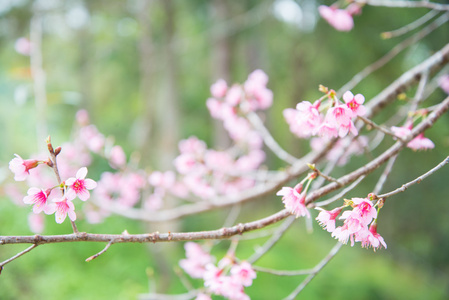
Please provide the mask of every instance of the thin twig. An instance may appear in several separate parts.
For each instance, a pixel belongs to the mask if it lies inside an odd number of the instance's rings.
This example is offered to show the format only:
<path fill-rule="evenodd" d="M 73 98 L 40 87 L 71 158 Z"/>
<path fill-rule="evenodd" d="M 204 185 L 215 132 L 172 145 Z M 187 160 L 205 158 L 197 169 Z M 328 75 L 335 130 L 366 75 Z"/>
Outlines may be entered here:
<path fill-rule="evenodd" d="M 385 0 L 355 0 L 356 3 L 364 4 L 372 6 L 392 7 L 403 8 L 426 8 L 434 10 L 445 11 L 449 11 L 449 5 L 430 2 L 428 1 L 403 1 L 397 0 L 393 1 Z"/>
<path fill-rule="evenodd" d="M 378 198 L 387 198 L 397 194 L 403 192 L 409 187 L 415 184 L 419 183 L 424 179 L 431 175 L 432 175 L 438 170 L 444 166 L 448 163 L 449 163 L 449 156 L 448 156 L 440 163 L 435 167 L 430 170 L 424 174 L 413 180 L 390 192 L 381 195 L 377 195 Z"/>
<path fill-rule="evenodd" d="M 383 32 L 381 35 L 382 37 L 387 39 L 403 35 L 415 29 L 424 24 L 431 19 L 441 12 L 434 10 L 432 10 L 420 18 L 398 29 L 386 32 Z"/>
<path fill-rule="evenodd" d="M 3 267 L 3 266 L 14 260 L 27 253 L 38 246 L 37 244 L 34 244 L 22 251 L 10 258 L 0 263 L 0 274 Z"/>
<path fill-rule="evenodd" d="M 338 184 L 340 186 L 342 186 L 342 184 L 336 179 L 332 177 L 325 174 L 324 174 L 315 167 L 315 165 L 313 165 L 309 164 L 309 166 L 317 175 L 322 177 L 328 181 L 330 182 L 334 182 Z"/>
<path fill-rule="evenodd" d="M 342 198 L 349 192 L 355 188 L 365 177 L 364 175 L 360 177 L 350 185 L 344 189 L 339 193 L 331 198 L 330 198 L 326 200 L 309 204 L 308 208 L 309 207 L 321 207 L 332 203 Z"/>
<path fill-rule="evenodd" d="M 341 248 L 343 244 L 342 245 L 339 241 L 331 250 L 328 254 L 317 266 L 313 268 L 311 273 L 310 274 L 290 295 L 285 298 L 285 300 L 293 300 L 305 287 L 328 262 L 336 255 Z"/>
<path fill-rule="evenodd" d="M 255 271 L 267 273 L 279 276 L 295 276 L 306 275 L 310 274 L 314 272 L 314 269 L 296 270 L 276 270 L 252 265 L 252 267 Z"/>
<path fill-rule="evenodd" d="M 382 126 L 378 125 L 372 121 L 362 116 L 358 116 L 357 118 L 362 121 L 366 124 L 388 135 L 393 137 L 398 140 L 402 140 L 403 139 L 399 137 L 393 133 L 393 132 L 386 128 Z"/>
<path fill-rule="evenodd" d="M 296 219 L 292 216 L 291 216 L 285 220 L 282 224 L 282 225 L 278 227 L 269 240 L 267 240 L 263 246 L 256 249 L 253 255 L 247 259 L 248 262 L 252 264 L 262 257 L 265 253 L 275 245 L 277 241 L 281 238 L 288 228 L 292 225 L 295 220 Z"/>
<path fill-rule="evenodd" d="M 375 187 L 373 191 L 373 193 L 377 195 L 382 189 L 393 167 L 395 162 L 398 155 L 394 155 L 396 156 L 393 156 L 389 159 L 387 164 Z"/>
<path fill-rule="evenodd" d="M 449 20 L 449 14 L 446 13 L 414 35 L 406 39 L 392 48 L 389 52 L 373 63 L 364 68 L 362 71 L 353 76 L 351 80 L 342 87 L 337 93 L 337 95 L 340 95 L 346 91 L 351 90 L 366 77 L 386 64 L 408 47 L 416 43 L 423 38 L 445 23 Z"/>
<path fill-rule="evenodd" d="M 254 127 L 261 135 L 265 143 L 270 150 L 279 158 L 290 164 L 293 164 L 299 160 L 294 157 L 287 152 L 275 141 L 273 137 L 268 130 L 264 125 L 262 121 L 256 113 L 251 112 L 246 115 L 248 119 Z"/>
<path fill-rule="evenodd" d="M 106 252 L 113 243 L 113 240 L 111 240 L 104 248 L 103 250 L 102 250 L 96 254 L 92 256 L 91 256 L 84 261 L 89 262 L 93 260 L 94 259 L 95 259 L 101 255 Z"/>

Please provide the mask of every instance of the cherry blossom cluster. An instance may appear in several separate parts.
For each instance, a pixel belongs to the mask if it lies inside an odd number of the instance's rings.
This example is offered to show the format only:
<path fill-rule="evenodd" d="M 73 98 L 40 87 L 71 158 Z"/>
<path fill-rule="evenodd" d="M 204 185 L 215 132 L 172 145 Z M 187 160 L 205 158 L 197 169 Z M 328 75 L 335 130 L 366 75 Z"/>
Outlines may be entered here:
<path fill-rule="evenodd" d="M 377 222 L 378 210 L 383 206 L 383 201 L 379 200 L 374 206 L 371 199 L 371 198 L 375 198 L 370 195 L 366 198 L 353 198 L 350 200 L 345 200 L 345 205 L 341 207 L 338 207 L 330 211 L 325 210 L 321 208 L 317 208 L 320 212 L 316 219 L 321 226 L 329 232 L 332 233 L 332 237 L 336 238 L 342 243 L 346 244 L 350 239 L 351 243 L 351 247 L 356 242 L 361 242 L 362 247 L 368 248 L 371 247 L 375 250 L 382 247 L 387 248 L 387 246 L 383 238 L 377 232 Z M 352 207 L 352 210 L 347 210 L 343 212 L 339 218 L 339 220 L 344 220 L 343 225 L 336 227 L 336 220 L 337 218 L 345 207 Z"/>
<path fill-rule="evenodd" d="M 72 201 L 77 197 L 84 202 L 90 198 L 90 191 L 96 187 L 96 181 L 86 178 L 87 172 L 87 167 L 81 167 L 76 173 L 76 177 L 71 177 L 57 185 L 45 188 L 32 187 L 28 189 L 27 195 L 23 199 L 23 203 L 28 204 L 33 206 L 33 213 L 38 214 L 42 212 L 46 214 L 55 214 L 56 223 L 63 223 L 67 216 L 74 222 L 76 219 L 75 207 Z M 49 158 L 46 161 L 33 159 L 24 160 L 16 153 L 16 157 L 10 161 L 9 166 L 10 170 L 14 173 L 14 177 L 16 181 L 25 181 L 30 175 L 30 170 L 35 169 L 40 165 L 46 165 L 53 168 L 56 161 Z M 51 146 L 55 158 L 61 151 L 60 146 L 54 151 Z M 57 196 L 51 193 L 56 189 L 62 191 L 61 195 Z M 39 218 L 33 221 L 40 223 Z"/>
<path fill-rule="evenodd" d="M 391 128 L 392 132 L 399 138 L 405 138 L 410 135 L 413 128 L 413 122 L 421 118 L 425 118 L 428 114 L 427 110 L 423 109 L 415 112 L 412 117 L 407 120 L 404 126 L 399 127 L 393 126 Z M 433 149 L 435 146 L 433 142 L 429 139 L 424 136 L 424 133 L 420 133 L 420 134 L 407 143 L 407 147 L 416 151 L 420 150 L 424 150 Z"/>
<path fill-rule="evenodd" d="M 319 5 L 318 10 L 322 18 L 326 20 L 332 27 L 339 31 L 350 31 L 354 26 L 353 16 L 361 14 L 362 8 L 360 4 L 355 3 L 351 3 L 344 9 L 340 8 L 339 6 L 335 4 L 329 7 L 324 5 Z"/>
<path fill-rule="evenodd" d="M 304 138 L 317 135 L 328 139 L 336 137 L 345 137 L 350 132 L 355 135 L 359 134 L 353 122 L 357 116 L 363 116 L 366 112 L 364 105 L 365 98 L 361 93 L 354 96 L 352 92 L 348 91 L 343 95 L 344 104 L 339 100 L 334 90 L 330 90 L 326 87 L 320 86 L 320 90 L 326 94 L 313 103 L 307 101 L 303 101 L 297 104 L 296 109 L 289 108 L 284 110 L 284 117 L 289 125 L 290 131 L 299 137 Z"/>
<path fill-rule="evenodd" d="M 214 263 L 215 259 L 211 254 L 203 249 L 199 244 L 192 242 L 187 242 L 184 247 L 186 252 L 186 259 L 180 260 L 179 264 L 182 269 L 193 278 L 200 278 L 204 280 L 204 285 L 207 292 L 198 294 L 196 300 L 204 300 L 211 299 L 210 294 L 223 296 L 231 300 L 242 300 L 251 299 L 244 293 L 244 288 L 252 285 L 253 279 L 256 279 L 256 272 L 252 269 L 251 264 L 245 261 L 237 262 L 233 253 L 229 253 L 215 265 Z"/>
<path fill-rule="evenodd" d="M 230 137 L 237 142 L 242 141 L 246 139 L 255 140 L 254 143 L 257 143 L 258 136 L 257 132 L 252 129 L 250 124 L 244 116 L 248 113 L 258 110 L 264 110 L 270 107 L 273 101 L 273 94 L 271 90 L 266 87 L 268 81 L 268 77 L 263 71 L 258 69 L 251 73 L 243 85 L 235 84 L 229 87 L 223 79 L 219 80 L 211 86 L 210 90 L 213 98 L 209 98 L 206 103 L 210 113 L 213 118 L 223 121 L 224 128 L 228 131 Z"/>

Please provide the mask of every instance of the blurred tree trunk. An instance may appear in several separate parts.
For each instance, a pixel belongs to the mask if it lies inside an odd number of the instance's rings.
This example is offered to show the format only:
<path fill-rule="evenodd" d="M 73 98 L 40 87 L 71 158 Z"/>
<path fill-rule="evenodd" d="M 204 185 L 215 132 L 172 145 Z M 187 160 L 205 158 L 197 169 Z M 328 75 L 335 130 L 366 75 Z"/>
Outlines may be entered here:
<path fill-rule="evenodd" d="M 232 84 L 231 77 L 231 36 L 224 30 L 217 32 L 211 32 L 212 52 L 211 57 L 212 77 L 214 82 L 219 79 L 224 79 L 229 85 Z M 229 2 L 225 0 L 215 0 L 211 2 L 211 16 L 214 23 L 223 24 L 230 16 L 230 11 Z M 230 140 L 223 126 L 222 122 L 214 119 L 214 136 L 214 147 L 221 148 L 225 148 L 229 146 Z"/>
<path fill-rule="evenodd" d="M 140 88 L 142 103 L 142 114 L 138 123 L 139 131 L 138 137 L 136 139 L 137 147 L 142 155 L 142 164 L 148 163 L 150 158 L 154 151 L 152 147 L 154 147 L 153 143 L 151 143 L 152 131 L 154 127 L 155 120 L 155 113 L 154 109 L 156 100 L 152 75 L 154 71 L 154 47 L 152 42 L 151 25 L 150 8 L 155 4 L 150 0 L 141 0 L 139 4 L 139 10 L 137 16 L 140 27 L 140 36 L 138 42 L 139 63 L 140 73 Z"/>
<path fill-rule="evenodd" d="M 141 88 L 143 104 L 143 118 L 140 149 L 143 156 L 142 163 L 147 164 L 151 162 L 154 169 L 165 170 L 173 168 L 173 160 L 177 154 L 177 145 L 179 138 L 179 95 L 178 91 L 179 87 L 177 75 L 178 67 L 175 50 L 173 46 L 173 39 L 175 32 L 175 11 L 171 0 L 164 0 L 157 2 L 146 0 L 142 0 L 138 18 L 142 32 L 139 43 L 139 48 L 141 75 Z M 157 292 L 163 293 L 168 290 L 171 278 L 171 265 L 167 260 L 173 253 L 174 247 L 167 244 L 159 244 L 157 245 L 148 245 L 156 264 L 158 277 Z M 164 43 L 160 52 L 156 53 L 152 38 L 151 25 L 151 9 L 159 9 L 161 4 L 165 18 L 163 28 Z M 165 232 L 170 231 L 179 231 L 179 223 L 174 221 L 164 223 L 148 224 L 144 227 L 148 232 L 155 231 Z M 164 201 L 164 207 L 169 208 L 176 205 L 174 198 L 166 197 Z M 158 66 L 156 62 L 162 62 Z"/>

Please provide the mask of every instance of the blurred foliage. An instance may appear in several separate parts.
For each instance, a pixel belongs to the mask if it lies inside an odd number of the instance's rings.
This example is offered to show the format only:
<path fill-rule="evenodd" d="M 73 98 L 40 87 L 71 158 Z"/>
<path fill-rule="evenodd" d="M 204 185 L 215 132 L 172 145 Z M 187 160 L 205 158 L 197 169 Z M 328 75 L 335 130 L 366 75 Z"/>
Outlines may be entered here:
<path fill-rule="evenodd" d="M 214 141 L 213 123 L 207 112 L 205 101 L 209 96 L 209 87 L 217 78 L 213 49 L 214 38 L 226 35 L 230 44 L 230 76 L 232 82 L 243 82 L 252 70 L 261 67 L 270 77 L 269 87 L 274 91 L 274 106 L 264 114 L 269 127 L 280 144 L 298 157 L 309 149 L 307 143 L 299 141 L 290 134 L 281 112 L 302 100 L 312 100 L 320 96 L 317 87 L 321 84 L 337 89 L 364 67 L 386 53 L 404 37 L 382 41 L 379 33 L 401 27 L 425 14 L 426 9 L 390 9 L 366 7 L 361 16 L 355 18 L 355 29 L 349 33 L 337 32 L 317 16 L 316 6 L 332 2 L 299 0 L 295 2 L 302 13 L 301 23 L 287 22 L 274 12 L 275 3 L 286 1 L 227 1 L 227 21 L 218 21 L 214 12 L 215 1 L 170 1 L 171 11 L 160 1 L 152 1 L 146 11 L 142 11 L 146 0 L 111 1 L 99 0 L 84 1 L 54 0 L 39 1 L 11 0 L 0 2 L 0 119 L 2 147 L 0 151 L 1 180 L 12 181 L 7 164 L 15 152 L 25 157 L 43 148 L 45 143 L 36 134 L 36 123 L 41 117 L 36 112 L 29 58 L 13 51 L 17 38 L 30 36 L 30 21 L 33 16 L 41 15 L 43 23 L 42 49 L 48 99 L 45 120 L 54 143 L 59 145 L 69 140 L 76 111 L 82 108 L 89 110 L 92 122 L 107 136 L 113 136 L 130 156 L 137 149 L 146 160 L 155 164 L 159 157 L 146 154 L 152 149 L 140 147 L 145 125 L 150 121 L 145 109 L 157 109 L 158 118 L 165 118 L 164 101 L 169 89 L 177 91 L 176 108 L 179 112 L 179 128 L 167 125 L 152 128 L 161 135 L 178 130 L 180 139 L 194 134 L 212 146 Z M 449 210 L 447 198 L 449 172 L 447 168 L 410 190 L 387 201 L 379 220 L 379 229 L 389 248 L 378 252 L 346 246 L 301 294 L 304 299 L 447 299 L 449 295 L 449 220 L 446 215 Z M 137 295 L 149 291 L 148 273 L 153 273 L 158 286 L 167 283 L 171 294 L 185 291 L 171 269 L 174 280 L 165 283 L 156 266 L 163 249 L 172 249 L 166 263 L 172 268 L 185 255 L 181 244 L 157 245 L 113 245 L 104 255 L 89 263 L 83 261 L 102 249 L 103 245 L 88 243 L 44 245 L 5 267 L 0 282 L 0 299 L 135 299 Z M 314 234 L 308 234 L 301 219 L 293 226 L 272 251 L 260 260 L 259 265 L 281 269 L 311 268 L 328 253 L 335 241 L 316 225 Z M 371 75 L 354 89 L 353 93 L 363 93 L 368 100 L 407 70 L 447 43 L 448 27 L 446 23 L 422 41 L 406 50 L 385 67 Z M 391 190 L 427 171 L 449 154 L 449 118 L 446 114 L 426 135 L 435 142 L 436 148 L 429 152 L 414 153 L 408 149 L 402 152 L 384 189 Z M 304 277 L 280 277 L 259 273 L 254 285 L 246 290 L 255 299 L 277 299 L 288 295 Z M 31 235 L 26 223 L 29 207 L 18 207 L 3 196 L 0 202 L 0 235 Z M 81 220 L 78 225 L 83 231 L 103 233 L 138 233 L 148 231 L 147 225 L 111 216 L 103 224 L 91 225 Z M 280 198 L 273 196 L 243 206 L 238 222 L 250 221 L 282 209 Z M 215 211 L 181 220 L 182 231 L 214 229 L 221 226 L 227 216 Z M 46 216 L 45 234 L 63 234 L 71 231 L 69 222 L 56 225 L 51 216 Z M 347 196 L 364 196 L 372 190 L 380 169 Z M 236 256 L 243 259 L 248 257 L 261 239 L 240 242 Z M 1 261 L 24 249 L 24 245 L 9 245 L 0 247 Z M 150 34 L 151 57 L 142 57 L 141 47 L 144 31 Z M 334 173 L 342 174 L 369 160 L 370 156 L 357 158 Z M 223 240 L 213 250 L 219 260 L 226 252 L 229 242 Z M 441 100 L 444 95 L 438 89 L 424 105 L 429 106 Z M 273 168 L 283 167 L 281 162 L 269 154 L 268 164 Z M 142 59 L 146 59 L 150 74 L 143 82 Z M 166 83 L 171 63 L 174 67 L 175 82 Z M 142 28 L 143 14 L 149 17 L 148 28 Z M 173 36 L 166 30 L 173 21 Z M 150 140 L 151 148 L 164 147 Z M 385 115 L 374 118 L 377 123 L 386 119 Z M 91 174 L 99 174 L 104 170 L 99 166 Z M 150 230 L 157 230 L 159 224 L 153 224 Z M 155 107 L 146 104 L 151 98 Z M 413 89 L 407 95 L 413 97 Z M 371 155 L 377 155 L 384 147 Z"/>

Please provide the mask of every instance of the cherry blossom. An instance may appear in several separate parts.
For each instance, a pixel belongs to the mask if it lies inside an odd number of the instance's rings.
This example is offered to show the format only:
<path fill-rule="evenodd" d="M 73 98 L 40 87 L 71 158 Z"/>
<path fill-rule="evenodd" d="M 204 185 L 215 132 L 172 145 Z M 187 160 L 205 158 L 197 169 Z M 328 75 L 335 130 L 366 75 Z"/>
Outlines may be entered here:
<path fill-rule="evenodd" d="M 318 8 L 320 15 L 334 28 L 339 31 L 349 31 L 353 28 L 354 24 L 352 16 L 347 10 L 339 9 L 333 6 L 329 7 L 321 4 Z"/>
<path fill-rule="evenodd" d="M 410 141 L 407 145 L 407 147 L 412 149 L 416 151 L 418 150 L 422 150 L 433 149 L 435 146 L 433 142 L 429 139 L 425 137 L 424 138 L 424 133 L 420 133 L 420 134 Z"/>
<path fill-rule="evenodd" d="M 126 163 L 126 156 L 124 151 L 122 147 L 118 145 L 116 145 L 112 147 L 109 154 L 109 162 L 110 166 L 116 169 L 117 168 L 123 167 Z"/>
<path fill-rule="evenodd" d="M 333 232 L 335 229 L 335 224 L 336 218 L 340 213 L 342 209 L 342 207 L 338 207 L 330 211 L 328 211 L 318 208 L 320 211 L 316 219 L 321 226 L 329 232 Z"/>
<path fill-rule="evenodd" d="M 35 187 L 31 187 L 27 192 L 28 196 L 24 197 L 23 202 L 26 204 L 33 204 L 33 211 L 36 215 L 37 214 L 43 211 L 47 214 L 50 214 L 54 212 L 48 202 L 48 197 L 51 192 L 51 189 L 43 190 Z"/>
<path fill-rule="evenodd" d="M 196 300 L 212 300 L 212 298 L 208 295 L 203 293 L 199 293 L 195 299 Z"/>
<path fill-rule="evenodd" d="M 409 142 L 407 143 L 407 147 L 416 151 L 418 150 L 422 150 L 433 149 L 435 146 L 433 142 L 429 139 L 425 137 L 424 138 L 424 133 L 421 133 Z M 412 125 L 411 124 L 403 127 L 398 127 L 394 126 L 390 127 L 394 134 L 400 138 L 405 138 L 409 135 L 411 134 Z"/>
<path fill-rule="evenodd" d="M 56 222 L 60 224 L 64 222 L 64 221 L 68 214 L 70 221 L 74 221 L 76 220 L 76 216 L 74 204 L 72 202 L 73 198 L 68 197 L 68 195 L 64 195 L 61 199 L 56 199 L 55 198 L 53 207 L 55 212 L 55 216 Z"/>
<path fill-rule="evenodd" d="M 39 161 L 34 159 L 24 160 L 19 156 L 20 155 L 15 154 L 16 157 L 9 162 L 9 169 L 15 174 L 14 179 L 14 180 L 19 181 L 24 181 L 30 173 L 29 174 L 29 170 L 37 167 L 39 163 Z"/>
<path fill-rule="evenodd" d="M 257 275 L 256 276 L 256 272 L 252 269 L 251 264 L 245 261 L 244 261 L 239 264 L 240 265 L 235 265 L 231 268 L 230 273 L 237 278 L 238 278 L 239 282 L 244 286 L 251 286 L 252 284 L 253 279 L 255 279 Z"/>
<path fill-rule="evenodd" d="M 366 248 L 373 247 L 374 251 L 375 251 L 383 246 L 386 250 L 387 246 L 386 243 L 381 235 L 377 233 L 377 225 L 378 224 L 374 223 L 370 226 L 368 231 L 364 232 L 365 234 L 360 236 L 360 235 L 356 237 L 356 241 L 360 241 L 362 246 L 362 247 Z"/>
<path fill-rule="evenodd" d="M 227 89 L 227 84 L 225 80 L 221 79 L 219 79 L 210 87 L 210 91 L 213 97 L 216 98 L 222 98 L 226 95 Z"/>
<path fill-rule="evenodd" d="M 199 244 L 192 242 L 187 242 L 184 246 L 186 253 L 186 259 L 179 260 L 179 264 L 182 269 L 193 278 L 203 278 L 206 272 L 206 265 L 211 264 L 213 260 L 212 256 L 208 252 L 204 251 Z"/>
<path fill-rule="evenodd" d="M 310 217 L 310 214 L 305 205 L 305 195 L 301 195 L 302 188 L 302 184 L 300 183 L 293 188 L 288 187 L 284 187 L 279 191 L 277 192 L 276 196 L 283 196 L 282 200 L 284 204 L 286 209 L 290 211 L 298 217 L 301 216 L 305 216 Z"/>
<path fill-rule="evenodd" d="M 352 113 L 353 113 L 353 117 L 359 116 L 363 116 L 366 112 L 366 108 L 363 104 L 365 100 L 364 96 L 361 94 L 356 94 L 355 96 L 349 91 L 348 91 L 343 94 L 343 99 L 345 102 L 348 108 L 351 109 Z"/>
<path fill-rule="evenodd" d="M 90 198 L 90 194 L 88 190 L 94 189 L 98 185 L 94 180 L 85 178 L 88 172 L 86 167 L 83 167 L 78 170 L 76 174 L 76 178 L 70 178 L 66 180 L 66 184 L 69 188 L 67 192 L 69 198 L 75 198 L 75 196 L 78 196 L 80 200 L 85 201 Z"/>

